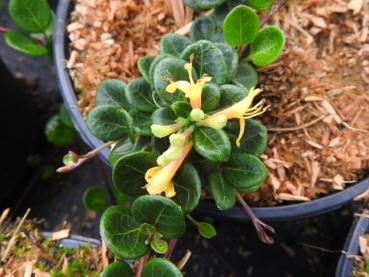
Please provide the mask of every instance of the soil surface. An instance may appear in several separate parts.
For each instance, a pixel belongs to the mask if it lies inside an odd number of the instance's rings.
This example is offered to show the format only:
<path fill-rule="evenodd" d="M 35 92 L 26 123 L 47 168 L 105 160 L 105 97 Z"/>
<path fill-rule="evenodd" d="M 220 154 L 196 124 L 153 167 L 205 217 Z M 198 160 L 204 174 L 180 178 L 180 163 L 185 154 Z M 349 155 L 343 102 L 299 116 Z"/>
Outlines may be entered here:
<path fill-rule="evenodd" d="M 323 276 L 334 276 L 335 269 L 339 256 L 352 221 L 352 206 L 347 206 L 341 209 L 319 216 L 288 222 L 271 223 L 276 230 L 275 244 L 271 246 L 264 245 L 259 241 L 251 224 L 214 218 L 213 223 L 217 230 L 217 237 L 211 240 L 206 240 L 200 237 L 194 227 L 189 222 L 187 235 L 179 241 L 174 254 L 174 261 L 178 261 L 189 248 L 192 252 L 192 256 L 185 268 L 186 276 L 278 276 Z M 81 153 L 88 150 L 78 138 L 74 144 L 64 148 L 56 147 L 47 143 L 43 135 L 42 127 L 46 119 L 56 111 L 60 100 L 57 89 L 55 76 L 49 75 L 53 64 L 47 59 L 32 59 L 21 55 L 5 46 L 1 39 L 0 56 L 23 85 L 24 89 L 32 95 L 30 104 L 34 107 L 38 127 L 33 130 L 38 140 L 29 156 L 30 160 L 40 160 L 35 168 L 30 166 L 27 177 L 15 196 L 9 198 L 13 214 L 22 216 L 27 208 L 31 208 L 31 217 L 44 218 L 41 228 L 45 230 L 57 230 L 70 225 L 72 233 L 99 238 L 98 228 L 99 214 L 94 215 L 87 213 L 82 204 L 81 197 L 85 189 L 92 185 L 103 185 L 105 181 L 104 174 L 109 174 L 109 170 L 104 168 L 99 161 L 92 161 L 73 173 L 66 175 L 51 174 L 52 169 L 60 166 L 63 155 L 69 148 Z M 7 16 L 2 15 L 1 20 L 6 26 L 10 26 Z M 201 220 L 204 216 L 194 214 L 195 219 Z"/>

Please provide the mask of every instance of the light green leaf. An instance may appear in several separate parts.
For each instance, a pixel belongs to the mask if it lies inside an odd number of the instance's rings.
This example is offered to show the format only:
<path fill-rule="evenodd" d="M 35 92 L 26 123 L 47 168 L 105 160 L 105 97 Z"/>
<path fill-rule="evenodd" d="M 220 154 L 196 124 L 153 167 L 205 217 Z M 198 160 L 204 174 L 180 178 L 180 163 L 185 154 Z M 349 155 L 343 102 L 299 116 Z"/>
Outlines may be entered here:
<path fill-rule="evenodd" d="M 253 63 L 258 66 L 264 66 L 273 63 L 279 56 L 283 49 L 285 42 L 285 37 L 282 31 L 278 27 L 274 26 L 267 26 L 260 31 L 255 39 L 251 45 L 251 51 L 250 56 Z"/>
<path fill-rule="evenodd" d="M 273 2 L 273 0 L 245 0 L 247 4 L 254 8 L 258 10 L 265 10 L 269 9 Z"/>
<path fill-rule="evenodd" d="M 44 56 L 49 54 L 49 50 L 47 48 L 28 36 L 17 32 L 11 31 L 5 33 L 4 38 L 4 39 L 8 46 L 9 46 L 25 54 L 32 56 Z"/>
<path fill-rule="evenodd" d="M 216 231 L 214 227 L 210 224 L 205 222 L 199 222 L 197 227 L 200 234 L 201 235 L 206 238 L 209 239 L 210 239 L 216 236 Z"/>
<path fill-rule="evenodd" d="M 225 41 L 231 45 L 237 47 L 242 46 L 243 44 L 252 42 L 255 38 L 258 33 L 259 29 L 260 22 L 258 17 L 254 10 L 246 6 L 240 5 L 232 10 L 226 17 L 224 21 L 223 29 Z"/>
<path fill-rule="evenodd" d="M 129 277 L 133 277 L 134 275 L 133 271 L 129 265 L 123 261 L 115 261 L 107 266 L 101 274 L 100 277 L 116 277 L 120 276 Z"/>
<path fill-rule="evenodd" d="M 151 240 L 150 245 L 151 247 L 156 253 L 161 254 L 165 254 L 168 250 L 168 245 L 167 241 L 160 239 L 155 239 L 155 236 L 154 239 Z"/>
<path fill-rule="evenodd" d="M 159 258 L 154 258 L 145 264 L 142 275 L 142 277 L 183 277 L 183 275 L 175 265 L 169 261 L 165 259 Z"/>

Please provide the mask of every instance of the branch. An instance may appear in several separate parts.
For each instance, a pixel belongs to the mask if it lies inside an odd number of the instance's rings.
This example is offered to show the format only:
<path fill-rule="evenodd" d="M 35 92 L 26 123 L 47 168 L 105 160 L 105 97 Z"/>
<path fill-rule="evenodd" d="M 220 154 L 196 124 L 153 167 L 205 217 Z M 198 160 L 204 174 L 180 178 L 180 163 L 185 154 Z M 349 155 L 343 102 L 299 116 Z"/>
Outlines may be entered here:
<path fill-rule="evenodd" d="M 274 243 L 274 239 L 267 234 L 265 230 L 265 229 L 273 233 L 275 232 L 273 227 L 270 226 L 266 224 L 259 220 L 245 201 L 242 196 L 239 192 L 236 192 L 236 196 L 238 200 L 246 214 L 247 215 L 248 215 L 256 230 L 259 238 L 261 241 L 267 244 L 272 244 Z"/>
<path fill-rule="evenodd" d="M 170 260 L 171 258 L 175 248 L 178 241 L 177 239 L 174 239 L 170 240 L 169 244 L 169 248 L 167 252 L 164 257 L 165 259 Z"/>
<path fill-rule="evenodd" d="M 148 252 L 145 256 L 141 257 L 141 258 L 138 265 L 136 269 L 135 277 L 141 277 L 142 275 L 143 268 L 145 264 L 148 260 L 150 256 L 150 252 Z"/>

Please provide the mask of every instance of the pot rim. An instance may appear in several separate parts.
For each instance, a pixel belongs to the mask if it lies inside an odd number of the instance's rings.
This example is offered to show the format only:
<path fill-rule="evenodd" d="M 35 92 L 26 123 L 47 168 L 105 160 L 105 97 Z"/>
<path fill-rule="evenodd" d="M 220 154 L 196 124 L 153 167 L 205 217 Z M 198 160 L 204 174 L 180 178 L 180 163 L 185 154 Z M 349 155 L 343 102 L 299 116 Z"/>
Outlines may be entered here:
<path fill-rule="evenodd" d="M 359 243 L 358 238 L 369 230 L 369 218 L 364 217 L 360 217 L 357 221 L 355 217 L 354 222 L 346 239 L 343 252 L 351 254 L 356 255 L 359 253 Z M 336 270 L 335 277 L 344 277 L 351 276 L 352 272 L 353 265 L 353 261 L 347 255 L 343 253 L 340 257 Z"/>
<path fill-rule="evenodd" d="M 60 244 L 65 247 L 70 248 L 76 248 L 82 245 L 89 245 L 94 248 L 100 247 L 101 245 L 101 241 L 97 239 L 83 236 L 74 234 L 72 234 L 68 237 L 60 240 Z M 42 234 L 43 237 L 48 238 L 52 237 L 53 232 L 44 231 Z"/>
<path fill-rule="evenodd" d="M 87 127 L 83 117 L 79 110 L 73 85 L 68 72 L 65 66 L 66 55 L 66 51 L 65 47 L 66 43 L 65 33 L 66 27 L 66 22 L 70 6 L 71 0 L 60 0 L 58 4 L 54 29 L 53 40 L 53 52 L 59 89 L 67 109 L 70 114 L 75 127 L 79 134 L 87 145 L 93 149 L 104 143 L 94 137 Z M 342 191 L 336 192 L 308 202 L 297 203 L 271 207 L 258 207 L 252 208 L 258 218 L 262 220 L 275 220 L 273 221 L 301 218 L 321 214 L 339 208 L 345 204 L 351 202 L 354 197 L 364 192 L 369 186 L 369 178 L 366 178 L 354 185 Z M 245 221 L 249 220 L 240 206 L 226 211 L 219 211 L 213 201 L 201 201 L 195 211 L 217 216 Z M 106 149 L 99 154 L 106 164 L 108 164 L 108 149 Z"/>

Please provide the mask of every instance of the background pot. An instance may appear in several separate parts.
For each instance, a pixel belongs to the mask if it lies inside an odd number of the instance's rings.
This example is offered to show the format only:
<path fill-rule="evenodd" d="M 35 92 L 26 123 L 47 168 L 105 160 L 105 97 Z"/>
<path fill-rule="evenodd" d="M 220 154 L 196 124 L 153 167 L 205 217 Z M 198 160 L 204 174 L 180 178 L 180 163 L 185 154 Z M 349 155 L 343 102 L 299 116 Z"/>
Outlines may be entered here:
<path fill-rule="evenodd" d="M 101 242 L 98 240 L 93 238 L 83 237 L 85 236 L 76 235 L 72 234 L 70 237 L 60 240 L 60 244 L 65 247 L 69 248 L 73 248 L 73 249 L 77 248 L 82 245 L 89 245 L 92 247 L 96 248 L 100 246 L 101 246 Z M 53 232 L 42 232 L 42 235 L 47 238 L 50 237 L 52 237 Z"/>
<path fill-rule="evenodd" d="M 366 234 L 369 230 L 369 219 L 364 217 L 360 217 L 360 218 L 352 227 L 346 240 L 344 248 L 344 252 L 355 255 L 359 255 L 359 236 Z M 348 277 L 352 275 L 353 263 L 352 259 L 348 258 L 346 254 L 342 254 L 339 260 L 336 271 L 336 277 Z"/>
<path fill-rule="evenodd" d="M 53 49 L 60 91 L 64 100 L 66 106 L 69 111 L 75 126 L 82 139 L 92 148 L 96 148 L 103 143 L 93 136 L 87 127 L 78 106 L 74 88 L 64 62 L 68 55 L 67 38 L 65 31 L 69 13 L 72 7 L 72 0 L 60 0 L 57 11 L 57 19 L 54 31 Z M 263 207 L 253 208 L 254 212 L 260 219 L 269 220 L 281 220 L 301 218 L 316 215 L 327 212 L 340 207 L 347 203 L 351 202 L 353 197 L 365 191 L 369 185 L 369 179 L 366 179 L 344 190 L 309 202 L 285 205 L 274 207 Z M 198 206 L 197 211 L 215 216 L 236 219 L 245 221 L 248 220 L 240 206 L 227 211 L 219 211 L 212 201 L 201 201 Z M 104 150 L 100 155 L 107 164 L 108 150 Z"/>

